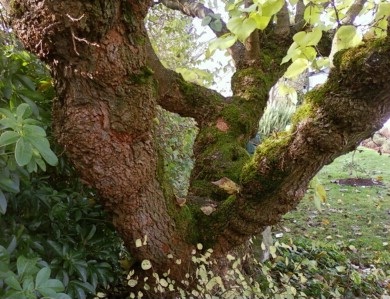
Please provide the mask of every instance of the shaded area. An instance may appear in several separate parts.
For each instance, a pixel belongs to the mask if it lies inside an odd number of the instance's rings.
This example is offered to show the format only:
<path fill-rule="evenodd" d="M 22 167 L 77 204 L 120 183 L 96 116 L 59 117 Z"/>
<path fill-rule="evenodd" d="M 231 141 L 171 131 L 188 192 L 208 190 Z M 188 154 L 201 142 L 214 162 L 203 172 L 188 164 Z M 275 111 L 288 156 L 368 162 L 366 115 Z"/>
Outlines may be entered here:
<path fill-rule="evenodd" d="M 383 182 L 380 181 L 372 178 L 348 178 L 344 179 L 339 179 L 330 181 L 333 183 L 336 183 L 340 185 L 357 186 L 384 186 Z"/>

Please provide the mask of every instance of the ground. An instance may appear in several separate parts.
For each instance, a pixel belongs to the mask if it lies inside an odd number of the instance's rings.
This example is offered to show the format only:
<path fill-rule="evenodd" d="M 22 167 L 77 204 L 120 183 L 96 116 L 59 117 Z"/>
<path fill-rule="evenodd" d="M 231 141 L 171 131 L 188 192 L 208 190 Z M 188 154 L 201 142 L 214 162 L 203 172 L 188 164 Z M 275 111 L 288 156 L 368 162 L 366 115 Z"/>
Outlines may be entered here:
<path fill-rule="evenodd" d="M 390 271 L 390 155 L 384 153 L 380 155 L 377 151 L 361 147 L 358 151 L 338 158 L 331 164 L 323 168 L 318 175 L 327 192 L 326 202 L 322 203 L 322 211 L 318 211 L 313 203 L 314 191 L 309 189 L 307 195 L 295 211 L 286 214 L 282 222 L 274 228 L 274 235 L 283 234 L 283 240 L 301 238 L 308 239 L 314 242 L 333 243 L 349 253 L 350 258 L 358 264 L 362 264 L 368 266 L 372 264 Z"/>

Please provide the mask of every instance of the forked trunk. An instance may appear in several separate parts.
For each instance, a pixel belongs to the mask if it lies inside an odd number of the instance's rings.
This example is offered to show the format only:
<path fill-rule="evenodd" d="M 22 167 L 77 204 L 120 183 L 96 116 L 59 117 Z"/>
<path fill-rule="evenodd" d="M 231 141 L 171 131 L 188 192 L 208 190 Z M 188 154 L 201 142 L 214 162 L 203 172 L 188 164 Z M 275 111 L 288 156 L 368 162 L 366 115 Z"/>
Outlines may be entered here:
<path fill-rule="evenodd" d="M 198 243 L 214 250 L 214 257 L 220 262 L 214 267 L 223 274 L 227 267 L 225 255 L 233 250 L 242 254 L 247 250 L 244 245 L 252 235 L 260 233 L 263 228 L 280 220 L 282 215 L 295 207 L 304 194 L 310 180 L 320 168 L 338 156 L 351 150 L 381 126 L 390 116 L 390 48 L 388 39 L 344 52 L 335 58 L 335 66 L 330 75 L 328 83 L 307 95 L 303 104 L 294 117 L 291 130 L 270 138 L 259 147 L 251 158 L 246 151 L 244 146 L 257 130 L 258 121 L 266 106 L 269 89 L 286 67 L 279 64 L 292 40 L 281 28 L 273 35 L 269 27 L 262 34 L 255 30 L 245 44 L 236 43 L 230 50 L 238 68 L 232 82 L 234 97 L 226 98 L 215 92 L 184 81 L 182 77 L 163 67 L 152 50 L 144 26 L 144 19 L 151 1 L 97 0 L 50 1 L 46 0 L 13 0 L 10 9 L 13 30 L 29 50 L 36 53 L 50 66 L 57 92 L 53 110 L 53 124 L 56 137 L 86 183 L 96 188 L 112 215 L 114 224 L 136 262 L 135 267 L 145 260 L 150 260 L 155 272 L 162 273 L 170 269 L 173 278 L 180 282 L 185 273 L 192 270 L 191 253 Z M 196 119 L 200 131 L 194 147 L 196 163 L 191 180 L 190 194 L 185 205 L 178 202 L 164 172 L 163 163 L 155 142 L 154 131 L 157 103 L 166 109 Z M 238 185 L 227 193 L 212 183 L 225 177 Z"/>

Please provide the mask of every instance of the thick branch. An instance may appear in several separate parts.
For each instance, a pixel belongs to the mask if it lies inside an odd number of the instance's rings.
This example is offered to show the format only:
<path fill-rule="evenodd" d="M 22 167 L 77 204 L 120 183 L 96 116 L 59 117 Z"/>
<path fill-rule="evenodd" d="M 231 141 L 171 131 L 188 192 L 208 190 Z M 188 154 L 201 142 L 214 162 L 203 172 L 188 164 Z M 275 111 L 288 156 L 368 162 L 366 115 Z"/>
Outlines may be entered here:
<path fill-rule="evenodd" d="M 225 101 L 225 98 L 217 92 L 201 86 L 185 81 L 181 75 L 164 67 L 155 53 L 148 38 L 146 42 L 147 57 L 148 65 L 152 68 L 153 76 L 157 83 L 157 100 L 159 105 L 168 111 L 177 113 L 184 117 L 191 117 L 195 119 L 201 129 L 209 119 L 215 119 L 217 114 L 221 109 Z"/>
<path fill-rule="evenodd" d="M 366 139 L 382 126 L 390 116 L 390 82 L 386 79 L 390 74 L 390 48 L 387 40 L 378 45 L 374 43 L 349 50 L 337 55 L 335 65 L 326 84 L 322 87 L 309 93 L 303 105 L 296 114 L 292 131 L 281 134 L 266 141 L 258 148 L 252 161 L 245 166 L 242 175 L 242 191 L 221 206 L 211 217 L 220 218 L 219 213 L 228 214 L 229 222 L 222 224 L 217 221 L 205 230 L 212 230 L 218 237 L 212 240 L 205 240 L 204 243 L 217 242 L 221 251 L 228 250 L 241 243 L 252 235 L 261 231 L 263 226 L 276 223 L 283 214 L 294 208 L 305 193 L 309 181 L 323 166 L 339 156 L 356 148 L 362 140 Z"/>

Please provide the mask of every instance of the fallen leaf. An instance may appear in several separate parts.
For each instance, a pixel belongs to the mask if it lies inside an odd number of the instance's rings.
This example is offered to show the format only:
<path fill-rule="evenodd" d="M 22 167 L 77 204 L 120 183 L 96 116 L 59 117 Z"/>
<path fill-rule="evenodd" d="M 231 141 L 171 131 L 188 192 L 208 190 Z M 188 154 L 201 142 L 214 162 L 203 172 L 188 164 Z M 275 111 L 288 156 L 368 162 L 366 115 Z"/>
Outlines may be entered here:
<path fill-rule="evenodd" d="M 216 125 L 217 129 L 223 132 L 227 132 L 229 130 L 229 126 L 228 125 L 223 118 L 218 118 L 217 121 Z"/>
<path fill-rule="evenodd" d="M 211 206 L 203 206 L 200 208 L 203 213 L 207 215 L 209 215 L 215 211 L 216 210 L 215 207 Z"/>
<path fill-rule="evenodd" d="M 177 203 L 180 207 L 184 206 L 186 202 L 186 198 L 176 197 L 176 201 Z"/>
<path fill-rule="evenodd" d="M 219 180 L 211 183 L 226 191 L 228 194 L 232 194 L 239 193 L 240 189 L 238 185 L 233 181 L 226 177 L 224 177 Z"/>

